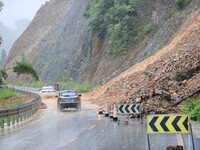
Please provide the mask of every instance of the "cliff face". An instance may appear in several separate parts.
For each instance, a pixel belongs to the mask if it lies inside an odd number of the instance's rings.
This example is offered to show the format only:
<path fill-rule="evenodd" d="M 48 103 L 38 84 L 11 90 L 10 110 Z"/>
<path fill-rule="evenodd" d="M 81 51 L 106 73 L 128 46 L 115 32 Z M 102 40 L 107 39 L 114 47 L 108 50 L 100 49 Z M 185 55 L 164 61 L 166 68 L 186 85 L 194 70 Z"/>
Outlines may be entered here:
<path fill-rule="evenodd" d="M 137 23 L 136 27 L 138 31 L 141 31 L 145 24 L 152 23 L 153 27 L 153 31 L 147 35 L 138 36 L 139 38 L 135 44 L 128 50 L 116 57 L 109 55 L 107 38 L 102 41 L 94 34 L 92 34 L 88 25 L 88 20 L 83 17 L 87 3 L 91 0 L 52 0 L 40 8 L 30 25 L 15 43 L 12 48 L 5 68 L 7 69 L 12 68 L 14 62 L 19 59 L 22 52 L 24 53 L 26 57 L 34 66 L 38 72 L 41 80 L 57 80 L 70 78 L 75 81 L 82 82 L 86 81 L 92 84 L 101 84 L 105 83 L 121 73 L 123 71 L 153 54 L 170 42 L 179 30 L 179 28 L 187 18 L 187 15 L 199 9 L 199 0 L 193 0 L 188 7 L 183 10 L 178 10 L 174 0 L 152 0 L 141 4 L 136 8 L 138 16 L 137 17 Z M 9 79 L 14 79 L 14 75 L 11 70 L 8 70 L 9 75 Z M 179 15 L 174 15 L 177 11 Z"/>
<path fill-rule="evenodd" d="M 83 81 L 87 73 L 88 65 L 90 64 L 91 50 L 91 34 L 87 22 L 83 16 L 85 9 L 85 5 L 86 1 L 82 0 L 74 0 L 69 10 L 65 14 L 60 22 L 55 29 L 42 44 L 38 49 L 38 53 L 34 61 L 35 67 L 38 69 L 41 80 L 57 80 L 62 78 L 65 79 L 69 77 L 77 81 Z"/>

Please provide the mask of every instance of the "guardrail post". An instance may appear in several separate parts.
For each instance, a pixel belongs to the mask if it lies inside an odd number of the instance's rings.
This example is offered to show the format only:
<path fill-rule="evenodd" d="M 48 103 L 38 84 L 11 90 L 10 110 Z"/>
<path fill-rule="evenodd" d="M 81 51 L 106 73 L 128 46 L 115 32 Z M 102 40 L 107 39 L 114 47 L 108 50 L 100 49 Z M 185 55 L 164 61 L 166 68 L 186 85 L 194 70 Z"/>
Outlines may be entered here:
<path fill-rule="evenodd" d="M 27 118 L 31 117 L 30 116 L 30 109 L 27 113 Z"/>
<path fill-rule="evenodd" d="M 26 111 L 23 115 L 24 121 L 26 118 Z"/>
<path fill-rule="evenodd" d="M 16 121 L 18 124 L 19 120 L 19 115 L 17 115 L 16 117 Z"/>
<path fill-rule="evenodd" d="M 1 122 L 1 128 L 4 128 L 4 119 L 2 119 Z"/>
<path fill-rule="evenodd" d="M 14 126 L 15 122 L 15 116 L 13 116 L 12 119 L 12 123 Z"/>
<path fill-rule="evenodd" d="M 10 117 L 8 117 L 7 120 L 7 126 L 10 126 Z"/>
<path fill-rule="evenodd" d="M 20 121 L 23 121 L 22 115 L 20 113 Z"/>
<path fill-rule="evenodd" d="M 15 108 L 7 109 L 0 109 L 0 117 L 1 115 L 0 124 L 0 128 L 4 128 L 4 125 L 6 121 L 7 126 L 10 126 L 12 124 L 19 123 L 19 122 L 24 120 L 32 116 L 38 109 L 41 103 L 41 101 L 39 95 L 26 91 L 23 91 L 15 89 L 15 91 L 24 95 L 28 95 L 29 96 L 34 97 L 34 100 L 31 102 Z"/>

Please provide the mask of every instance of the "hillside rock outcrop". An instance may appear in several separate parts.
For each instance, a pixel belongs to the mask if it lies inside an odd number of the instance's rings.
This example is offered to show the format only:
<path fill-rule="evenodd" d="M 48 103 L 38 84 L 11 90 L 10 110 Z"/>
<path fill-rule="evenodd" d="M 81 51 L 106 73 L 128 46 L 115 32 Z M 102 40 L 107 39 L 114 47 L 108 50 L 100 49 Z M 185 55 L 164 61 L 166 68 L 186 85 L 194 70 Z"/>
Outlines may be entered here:
<path fill-rule="evenodd" d="M 54 31 L 47 38 L 41 45 L 38 49 L 38 53 L 34 60 L 35 67 L 38 69 L 41 80 L 57 80 L 62 79 L 71 78 L 76 81 L 84 81 L 84 79 L 87 74 L 87 70 L 90 63 L 91 51 L 91 33 L 88 25 L 87 24 L 87 20 L 82 16 L 85 10 L 85 6 L 86 0 L 74 0 L 68 11 L 64 15 L 62 19 Z"/>

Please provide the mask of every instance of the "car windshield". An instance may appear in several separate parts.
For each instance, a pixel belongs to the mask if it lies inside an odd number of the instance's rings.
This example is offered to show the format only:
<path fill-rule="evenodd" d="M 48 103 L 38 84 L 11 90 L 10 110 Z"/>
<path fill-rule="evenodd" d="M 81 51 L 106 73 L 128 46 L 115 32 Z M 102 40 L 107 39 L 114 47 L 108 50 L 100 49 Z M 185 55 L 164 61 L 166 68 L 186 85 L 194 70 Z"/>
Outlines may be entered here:
<path fill-rule="evenodd" d="M 54 88 L 52 87 L 43 87 L 42 90 L 54 90 Z"/>
<path fill-rule="evenodd" d="M 62 92 L 60 95 L 63 97 L 75 96 L 78 95 L 74 92 Z"/>

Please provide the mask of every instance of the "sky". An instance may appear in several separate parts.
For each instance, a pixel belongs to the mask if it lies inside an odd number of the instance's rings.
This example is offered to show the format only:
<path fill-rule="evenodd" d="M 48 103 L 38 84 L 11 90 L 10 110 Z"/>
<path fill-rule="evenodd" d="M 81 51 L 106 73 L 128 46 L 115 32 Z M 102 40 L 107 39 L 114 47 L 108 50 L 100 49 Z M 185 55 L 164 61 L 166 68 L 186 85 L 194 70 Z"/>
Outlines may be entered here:
<path fill-rule="evenodd" d="M 35 15 L 37 11 L 41 6 L 43 3 L 44 5 L 46 1 L 50 1 L 48 0 L 13 0 L 2 0 L 4 4 L 2 11 L 0 13 L 0 22 L 1 22 L 5 25 L 12 29 L 14 29 L 16 28 L 15 23 L 15 21 L 23 19 L 29 19 L 27 20 L 31 21 Z"/>

